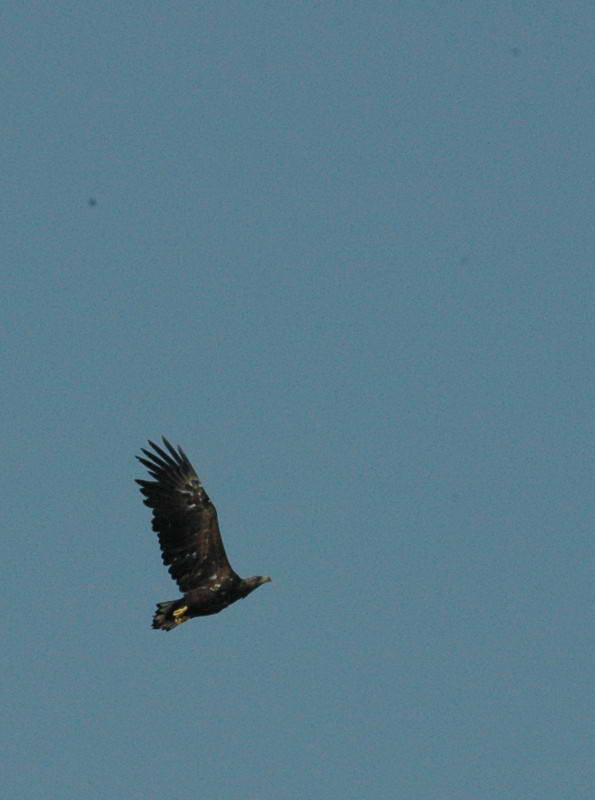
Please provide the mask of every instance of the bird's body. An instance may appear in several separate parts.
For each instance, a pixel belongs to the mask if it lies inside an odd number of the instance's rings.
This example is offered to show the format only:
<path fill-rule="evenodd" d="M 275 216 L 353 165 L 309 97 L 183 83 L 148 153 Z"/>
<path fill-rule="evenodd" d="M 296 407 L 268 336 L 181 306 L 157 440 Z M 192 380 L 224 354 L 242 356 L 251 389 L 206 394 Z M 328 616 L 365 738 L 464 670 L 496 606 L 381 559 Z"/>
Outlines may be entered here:
<path fill-rule="evenodd" d="M 167 452 L 153 442 L 148 442 L 155 452 L 142 449 L 146 458 L 137 456 L 138 460 L 146 466 L 154 481 L 137 480 L 145 499 L 144 503 L 153 509 L 152 527 L 158 534 L 163 560 L 183 594 L 181 599 L 159 603 L 153 619 L 153 628 L 169 630 L 194 617 L 215 614 L 271 579 L 265 576 L 258 576 L 242 579 L 231 568 L 222 543 L 216 511 L 190 462 L 180 447 L 176 451 L 164 437 L 163 441 Z"/>

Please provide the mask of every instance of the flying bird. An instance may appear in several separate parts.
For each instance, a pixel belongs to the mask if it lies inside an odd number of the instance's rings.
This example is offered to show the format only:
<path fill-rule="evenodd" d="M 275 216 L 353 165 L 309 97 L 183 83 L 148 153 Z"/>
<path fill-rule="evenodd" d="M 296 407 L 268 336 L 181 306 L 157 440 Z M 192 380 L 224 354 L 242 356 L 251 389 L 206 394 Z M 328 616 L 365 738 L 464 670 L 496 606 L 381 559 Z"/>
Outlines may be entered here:
<path fill-rule="evenodd" d="M 243 579 L 236 574 L 229 563 L 223 546 L 215 507 L 210 500 L 192 465 L 181 447 L 175 449 L 166 438 L 162 438 L 166 450 L 149 440 L 154 452 L 141 448 L 146 458 L 136 456 L 155 480 L 151 481 L 136 479 L 145 498 L 143 503 L 153 509 L 152 527 L 157 533 L 164 563 L 183 594 L 180 599 L 158 603 L 153 619 L 152 628 L 170 631 L 191 618 L 218 613 L 234 602 L 245 597 L 261 585 L 272 580 L 266 576 L 256 576 Z"/>

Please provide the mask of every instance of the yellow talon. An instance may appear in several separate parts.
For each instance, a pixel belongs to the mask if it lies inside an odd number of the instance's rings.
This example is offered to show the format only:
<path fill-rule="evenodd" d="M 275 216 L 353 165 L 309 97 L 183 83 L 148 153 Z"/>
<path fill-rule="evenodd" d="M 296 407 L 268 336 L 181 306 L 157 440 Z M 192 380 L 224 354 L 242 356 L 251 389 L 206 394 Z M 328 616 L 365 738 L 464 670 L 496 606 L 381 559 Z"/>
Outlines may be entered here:
<path fill-rule="evenodd" d="M 173 615 L 176 619 L 176 622 L 180 621 L 182 621 L 177 619 L 179 617 L 183 615 L 187 612 L 188 608 L 188 606 L 183 606 L 173 611 Z"/>

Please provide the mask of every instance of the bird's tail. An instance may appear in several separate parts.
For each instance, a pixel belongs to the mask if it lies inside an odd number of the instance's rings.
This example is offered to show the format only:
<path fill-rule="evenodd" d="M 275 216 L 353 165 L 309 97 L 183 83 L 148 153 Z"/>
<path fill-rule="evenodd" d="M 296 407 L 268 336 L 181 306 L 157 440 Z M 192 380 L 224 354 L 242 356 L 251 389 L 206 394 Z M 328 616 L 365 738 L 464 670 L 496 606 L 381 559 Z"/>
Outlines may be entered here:
<path fill-rule="evenodd" d="M 152 628 L 170 631 L 189 619 L 186 613 L 188 609 L 184 603 L 178 600 L 162 602 L 157 604 L 157 609 L 153 617 Z"/>

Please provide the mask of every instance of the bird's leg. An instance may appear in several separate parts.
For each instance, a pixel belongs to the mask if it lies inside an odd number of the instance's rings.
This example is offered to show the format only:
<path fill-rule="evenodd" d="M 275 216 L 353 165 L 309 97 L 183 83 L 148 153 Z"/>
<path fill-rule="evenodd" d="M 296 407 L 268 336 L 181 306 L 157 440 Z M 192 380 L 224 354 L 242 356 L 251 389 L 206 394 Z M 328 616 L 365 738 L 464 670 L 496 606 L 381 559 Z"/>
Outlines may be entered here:
<path fill-rule="evenodd" d="M 186 621 L 187 621 L 187 617 L 184 617 L 184 614 L 188 611 L 188 606 L 185 605 L 173 611 L 173 616 L 175 624 L 181 624 Z"/>

